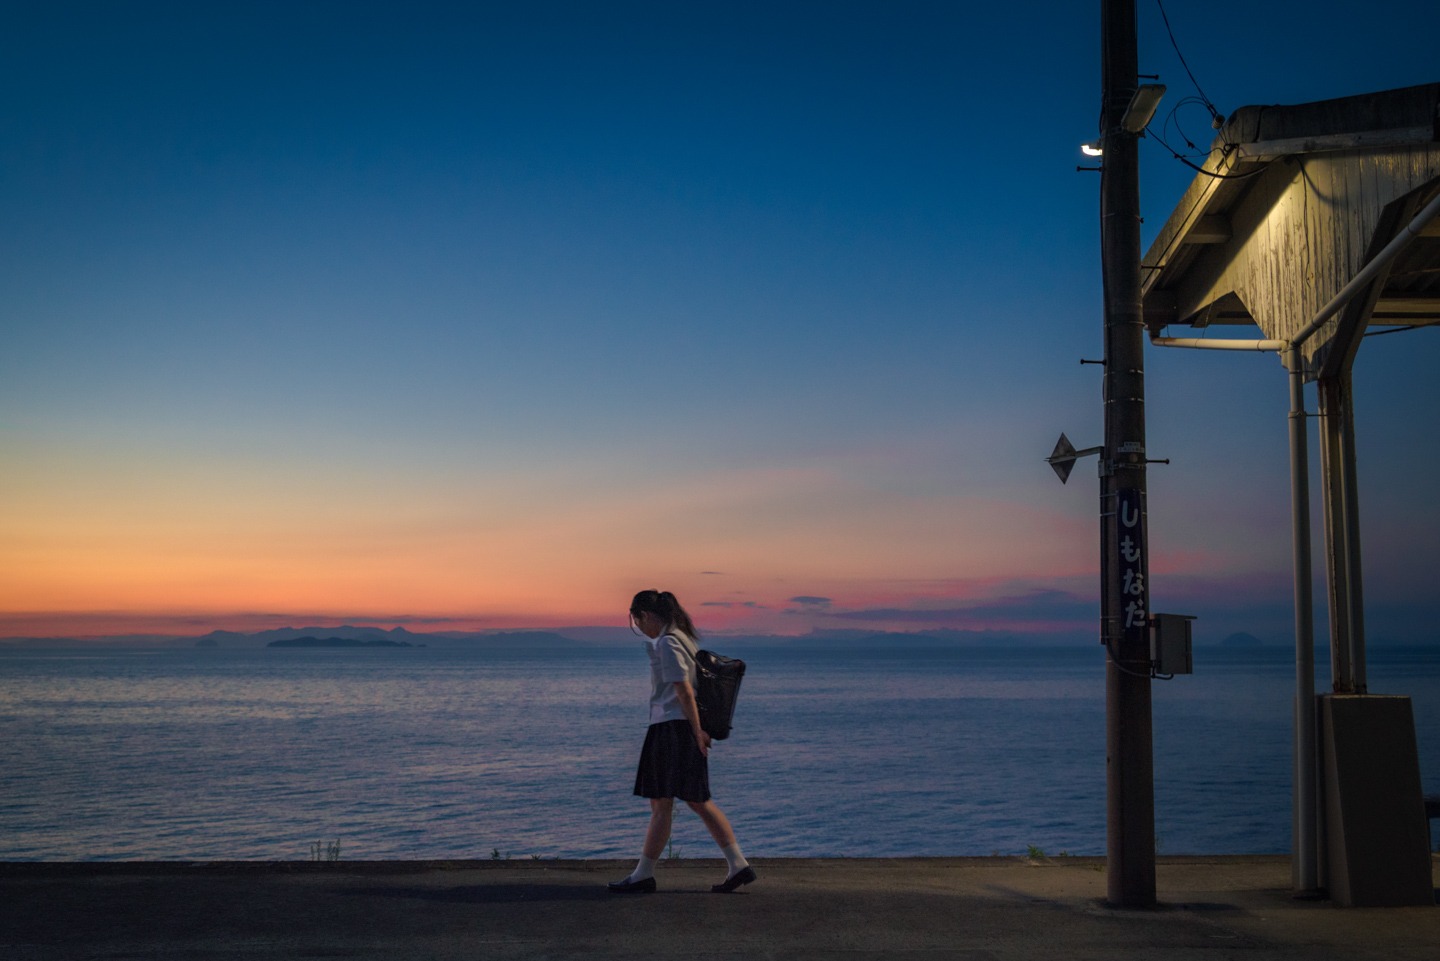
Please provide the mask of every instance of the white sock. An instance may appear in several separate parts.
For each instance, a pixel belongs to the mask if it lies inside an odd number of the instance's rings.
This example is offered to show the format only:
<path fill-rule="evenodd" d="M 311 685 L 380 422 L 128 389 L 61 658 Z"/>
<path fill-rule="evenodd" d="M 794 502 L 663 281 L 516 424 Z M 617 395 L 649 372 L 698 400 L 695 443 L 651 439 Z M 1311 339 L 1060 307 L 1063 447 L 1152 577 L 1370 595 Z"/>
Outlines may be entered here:
<path fill-rule="evenodd" d="M 748 866 L 748 862 L 742 855 L 738 841 L 721 849 L 722 853 L 727 861 L 728 867 L 727 879 L 734 876 L 738 872 Z"/>
<path fill-rule="evenodd" d="M 645 857 L 642 853 L 639 859 L 636 867 L 632 873 L 626 880 L 635 882 L 654 877 L 654 868 L 658 859 Z"/>

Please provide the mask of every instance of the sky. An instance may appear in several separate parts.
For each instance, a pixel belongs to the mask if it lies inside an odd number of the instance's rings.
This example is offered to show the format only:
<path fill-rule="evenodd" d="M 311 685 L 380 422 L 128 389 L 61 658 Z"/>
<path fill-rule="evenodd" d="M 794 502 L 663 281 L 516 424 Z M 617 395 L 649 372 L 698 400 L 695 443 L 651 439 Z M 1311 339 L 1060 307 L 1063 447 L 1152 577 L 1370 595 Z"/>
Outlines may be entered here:
<path fill-rule="evenodd" d="M 1063 487 L 1043 461 L 1062 429 L 1080 447 L 1101 443 L 1099 355 L 1098 177 L 1074 169 L 1097 129 L 1099 4 L 817 3 L 45 3 L 8 3 L 0 44 L 0 522 L 0 636 L 175 633 L 351 622 L 422 630 L 621 625 L 634 590 L 673 589 L 707 632 L 986 630 L 1094 642 L 1098 581 L 1096 487 L 1087 461 Z M 1172 461 L 1149 475 L 1154 608 L 1197 615 L 1201 642 L 1243 630 L 1282 644 L 1292 630 L 1285 379 L 1275 357 L 1147 349 L 1150 453 Z M 1224 113 L 1249 103 L 1296 103 L 1440 80 L 1433 2 L 1254 2 L 1241 11 L 1170 0 L 1170 24 L 1196 78 Z M 1440 455 L 1425 438 L 1440 409 L 1431 381 L 1440 333 L 1424 330 L 1366 342 L 1355 369 L 1369 632 L 1373 641 L 1434 642 L 1440 515 L 1430 493 Z M 1193 173 L 1142 141 L 1142 201 L 1148 245 Z M 1139 2 L 1141 72 L 1161 74 L 1170 104 L 1193 92 L 1152 2 Z M 1181 112 L 1197 143 L 1209 116 Z"/>

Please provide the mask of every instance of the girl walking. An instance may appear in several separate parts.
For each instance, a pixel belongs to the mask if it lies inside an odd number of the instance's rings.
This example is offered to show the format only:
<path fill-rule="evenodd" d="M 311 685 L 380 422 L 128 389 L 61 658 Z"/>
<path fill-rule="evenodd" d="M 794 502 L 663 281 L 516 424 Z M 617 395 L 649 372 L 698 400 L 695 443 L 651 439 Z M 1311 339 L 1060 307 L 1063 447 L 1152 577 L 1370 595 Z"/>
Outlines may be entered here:
<path fill-rule="evenodd" d="M 695 662 L 697 630 L 672 593 L 647 590 L 636 594 L 630 606 L 630 620 L 646 637 L 645 647 L 651 667 L 650 723 L 642 750 L 633 794 L 650 799 L 651 818 L 637 867 L 626 879 L 608 884 L 614 893 L 646 893 L 656 891 L 654 868 L 669 838 L 675 797 L 681 799 L 698 815 L 726 858 L 728 871 L 725 882 L 712 886 L 712 893 L 729 893 L 758 877 L 742 855 L 729 821 L 711 799 L 708 775 L 708 754 L 712 739 L 701 727 L 695 696 L 696 673 Z"/>

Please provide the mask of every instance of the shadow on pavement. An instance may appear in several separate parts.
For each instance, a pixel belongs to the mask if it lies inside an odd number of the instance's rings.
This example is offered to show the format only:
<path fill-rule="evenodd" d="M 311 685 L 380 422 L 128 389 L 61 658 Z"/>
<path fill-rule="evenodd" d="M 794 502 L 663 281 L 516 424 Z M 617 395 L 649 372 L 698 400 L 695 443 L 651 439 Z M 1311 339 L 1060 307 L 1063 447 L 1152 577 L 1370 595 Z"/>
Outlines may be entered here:
<path fill-rule="evenodd" d="M 542 902 L 598 901 L 616 897 L 603 887 L 597 886 L 526 884 L 502 884 L 498 885 L 474 885 L 449 888 L 405 887 L 374 887 L 358 888 L 343 892 L 349 895 L 388 898 L 415 899 L 442 902 L 472 904 Z"/>

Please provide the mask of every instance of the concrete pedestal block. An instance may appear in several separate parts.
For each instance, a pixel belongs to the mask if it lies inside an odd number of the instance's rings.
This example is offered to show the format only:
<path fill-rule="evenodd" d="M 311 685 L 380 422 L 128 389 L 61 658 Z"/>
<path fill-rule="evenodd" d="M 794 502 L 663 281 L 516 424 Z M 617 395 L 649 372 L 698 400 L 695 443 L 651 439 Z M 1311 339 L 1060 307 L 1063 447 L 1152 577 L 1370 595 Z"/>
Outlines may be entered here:
<path fill-rule="evenodd" d="M 1397 696 L 1327 694 L 1320 696 L 1320 762 L 1323 794 L 1326 883 L 1332 899 L 1348 907 L 1435 905 L 1426 821 L 1411 703 L 1409 697 Z"/>

